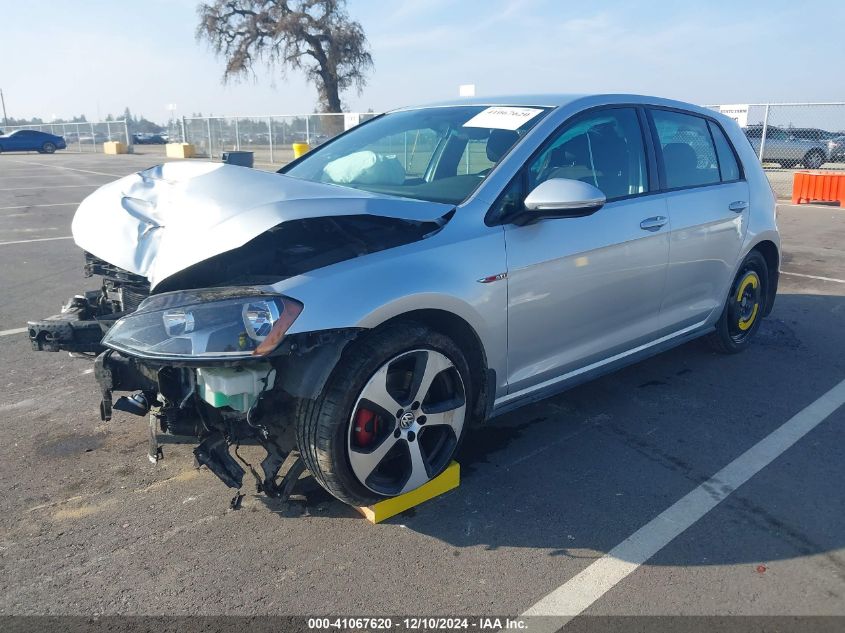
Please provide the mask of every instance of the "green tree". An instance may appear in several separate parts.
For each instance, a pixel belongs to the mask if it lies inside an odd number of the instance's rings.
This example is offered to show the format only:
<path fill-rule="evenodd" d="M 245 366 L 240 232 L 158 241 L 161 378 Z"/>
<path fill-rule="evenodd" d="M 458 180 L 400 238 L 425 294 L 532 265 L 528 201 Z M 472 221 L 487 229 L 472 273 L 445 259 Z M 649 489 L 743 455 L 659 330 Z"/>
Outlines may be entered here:
<path fill-rule="evenodd" d="M 345 9 L 345 0 L 216 0 L 202 3 L 198 7 L 200 22 L 196 32 L 198 39 L 208 41 L 216 53 L 226 60 L 223 82 L 254 72 L 254 63 L 262 62 L 284 74 L 288 69 L 301 70 L 317 88 L 319 108 L 324 112 L 342 112 L 340 93 L 354 86 L 360 93 L 366 83 L 366 72 L 372 68 L 372 59 L 361 23 L 351 20 Z"/>

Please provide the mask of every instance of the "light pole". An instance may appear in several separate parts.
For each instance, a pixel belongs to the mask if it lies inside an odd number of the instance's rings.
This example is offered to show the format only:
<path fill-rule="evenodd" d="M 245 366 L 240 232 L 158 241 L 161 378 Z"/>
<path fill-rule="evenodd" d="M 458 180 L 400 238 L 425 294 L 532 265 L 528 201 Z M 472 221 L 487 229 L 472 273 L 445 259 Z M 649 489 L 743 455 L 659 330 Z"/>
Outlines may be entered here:
<path fill-rule="evenodd" d="M 4 126 L 8 126 L 8 122 L 6 113 L 5 102 L 3 92 L 1 88 L 0 90 L 0 103 L 2 103 Z"/>
<path fill-rule="evenodd" d="M 177 124 L 177 117 L 176 112 L 177 108 L 177 104 L 173 103 L 169 103 L 166 107 L 170 114 L 170 118 L 168 122 L 168 134 L 170 134 Z"/>

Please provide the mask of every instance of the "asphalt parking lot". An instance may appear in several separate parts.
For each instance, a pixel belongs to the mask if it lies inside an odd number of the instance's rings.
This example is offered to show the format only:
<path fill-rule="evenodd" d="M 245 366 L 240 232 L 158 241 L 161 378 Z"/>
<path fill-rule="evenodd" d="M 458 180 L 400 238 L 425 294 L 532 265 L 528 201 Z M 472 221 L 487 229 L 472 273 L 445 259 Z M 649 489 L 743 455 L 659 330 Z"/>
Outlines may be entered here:
<path fill-rule="evenodd" d="M 120 413 L 110 423 L 100 423 L 91 361 L 32 351 L 22 327 L 27 319 L 55 314 L 66 297 L 97 282 L 82 277 L 82 254 L 68 237 L 75 206 L 99 185 L 157 162 L 155 155 L 0 155 L 0 490 L 0 614 L 300 614 L 395 615 L 520 614 L 579 574 L 845 379 L 845 208 L 780 205 L 784 255 L 778 301 L 749 352 L 734 357 L 718 356 L 697 341 L 501 418 L 467 438 L 461 457 L 463 483 L 457 490 L 375 527 L 307 481 L 301 483 L 308 502 L 287 507 L 248 493 L 240 512 L 228 510 L 231 492 L 207 471 L 194 469 L 190 445 L 165 445 L 165 460 L 154 466 L 146 458 L 147 421 Z M 799 439 L 678 536 L 589 603 L 584 613 L 619 615 L 845 615 L 845 408 L 838 408 Z"/>

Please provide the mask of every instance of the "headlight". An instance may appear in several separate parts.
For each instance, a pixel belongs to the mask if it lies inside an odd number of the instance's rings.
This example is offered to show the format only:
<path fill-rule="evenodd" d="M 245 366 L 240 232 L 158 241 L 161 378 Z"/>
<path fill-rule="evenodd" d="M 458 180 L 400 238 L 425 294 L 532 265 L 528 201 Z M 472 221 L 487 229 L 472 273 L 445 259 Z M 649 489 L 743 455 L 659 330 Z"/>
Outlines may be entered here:
<path fill-rule="evenodd" d="M 287 331 L 303 309 L 303 305 L 294 299 L 249 288 L 231 288 L 170 293 L 154 296 L 144 301 L 136 312 L 117 321 L 109 330 L 103 340 L 104 345 L 132 356 L 177 360 L 184 359 L 223 360 L 267 355 L 277 348 Z"/>
<path fill-rule="evenodd" d="M 274 302 L 270 301 L 256 301 L 243 305 L 243 319 L 247 329 L 247 333 L 255 340 L 263 340 L 270 332 L 274 324 L 280 316 L 278 308 Z"/>
<path fill-rule="evenodd" d="M 162 317 L 165 329 L 169 335 L 173 336 L 182 334 L 192 332 L 195 324 L 192 311 L 187 311 L 183 309 L 176 309 L 163 312 Z"/>

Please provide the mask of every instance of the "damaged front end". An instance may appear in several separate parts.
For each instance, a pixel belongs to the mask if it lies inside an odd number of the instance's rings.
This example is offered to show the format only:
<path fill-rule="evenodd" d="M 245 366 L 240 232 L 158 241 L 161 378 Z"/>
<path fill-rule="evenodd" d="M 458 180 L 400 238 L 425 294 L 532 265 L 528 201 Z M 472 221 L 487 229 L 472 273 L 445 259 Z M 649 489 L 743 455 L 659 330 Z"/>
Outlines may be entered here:
<path fill-rule="evenodd" d="M 288 420 L 298 400 L 314 396 L 315 385 L 322 384 L 346 344 L 355 337 L 355 329 L 285 336 L 285 332 L 302 308 L 296 301 L 250 288 L 233 288 L 189 293 L 169 293 L 155 298 L 105 336 L 104 344 L 110 347 L 95 360 L 95 377 L 102 391 L 101 418 L 109 420 L 114 409 L 149 418 L 149 457 L 154 463 L 163 457 L 159 439 L 161 433 L 190 438 L 198 443 L 194 451 L 197 464 L 206 466 L 230 488 L 241 489 L 246 466 L 255 479 L 257 491 L 274 497 L 287 496 L 302 466 L 298 462 L 288 464 L 286 477 L 277 481 L 281 467 L 295 455 L 295 440 Z M 241 443 L 258 443 L 267 451 L 259 472 L 238 455 L 237 448 Z M 133 392 L 129 397 L 125 395 L 113 401 L 114 391 Z M 229 450 L 234 445 L 236 460 Z"/>
<path fill-rule="evenodd" d="M 85 277 L 101 277 L 101 286 L 98 290 L 88 291 L 70 298 L 62 308 L 59 314 L 44 319 L 28 321 L 27 328 L 33 351 L 67 351 L 72 353 L 99 354 L 105 349 L 100 342 L 104 334 L 116 320 L 135 311 L 150 294 L 150 285 L 144 277 L 121 269 L 109 264 L 86 252 L 84 270 Z"/>
<path fill-rule="evenodd" d="M 101 278 L 99 289 L 71 297 L 59 315 L 27 323 L 33 350 L 80 354 L 95 358 L 94 374 L 101 391 L 100 417 L 109 421 L 114 409 L 149 418 L 151 461 L 162 458 L 161 433 L 197 441 L 194 456 L 230 487 L 241 489 L 246 465 L 261 491 L 272 496 L 286 496 L 302 464 L 294 463 L 279 483 L 280 467 L 296 453 L 291 413 L 299 400 L 316 398 L 346 345 L 360 332 L 355 328 L 288 334 L 288 330 L 306 306 L 275 291 L 271 284 L 333 264 L 418 241 L 438 232 L 453 214 L 453 206 L 386 197 L 225 165 L 177 163 L 153 168 L 106 185 L 83 202 L 73 221 L 74 240 L 85 252 L 85 276 Z M 237 446 L 242 442 L 258 443 L 268 452 L 259 472 L 238 457 Z"/>
<path fill-rule="evenodd" d="M 238 286 L 173 292 L 150 296 L 137 310 L 114 323 L 101 341 L 106 350 L 96 357 L 94 374 L 101 390 L 100 416 L 110 421 L 114 409 L 149 418 L 149 457 L 154 463 L 164 456 L 158 439 L 161 433 L 191 438 L 199 443 L 193 451 L 198 464 L 206 466 L 229 487 L 241 489 L 246 465 L 255 478 L 258 491 L 273 496 L 286 496 L 290 491 L 292 477 L 298 466 L 288 470 L 289 477 L 277 483 L 279 471 L 296 448 L 289 424 L 291 411 L 299 399 L 314 397 L 345 346 L 358 332 L 354 329 L 285 335 L 304 308 L 300 302 L 272 291 L 270 287 Z M 235 459 L 229 449 L 244 442 L 260 444 L 268 454 L 261 464 L 261 473 L 241 459 Z M 114 392 L 130 392 L 114 400 Z"/>

